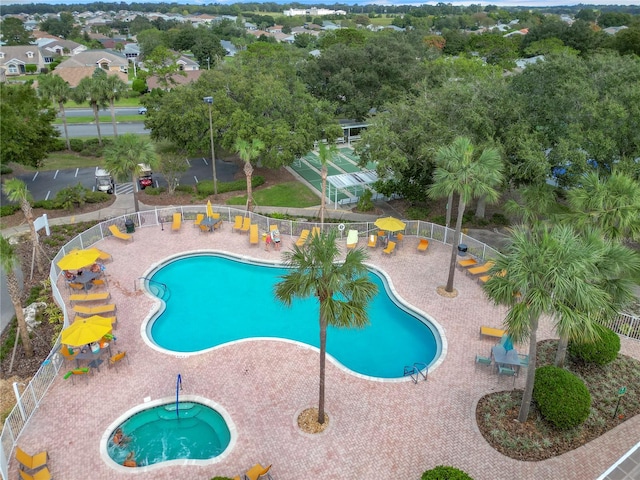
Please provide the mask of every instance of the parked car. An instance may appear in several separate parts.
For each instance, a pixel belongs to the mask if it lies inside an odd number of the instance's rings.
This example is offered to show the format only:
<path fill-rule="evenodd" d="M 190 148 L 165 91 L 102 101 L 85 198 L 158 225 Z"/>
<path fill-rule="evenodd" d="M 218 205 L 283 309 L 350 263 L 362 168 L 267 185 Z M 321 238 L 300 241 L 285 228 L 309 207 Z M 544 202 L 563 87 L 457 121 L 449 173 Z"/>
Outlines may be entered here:
<path fill-rule="evenodd" d="M 153 186 L 153 182 L 152 173 L 150 166 L 145 164 L 139 164 L 140 169 L 140 173 L 138 178 L 140 190 L 144 190 L 146 187 Z"/>
<path fill-rule="evenodd" d="M 99 191 L 105 192 L 109 194 L 113 194 L 115 187 L 115 183 L 112 176 L 105 170 L 99 167 L 96 167 L 95 177 L 96 181 L 96 189 Z"/>
<path fill-rule="evenodd" d="M 138 108 L 138 114 L 145 115 L 147 112 L 147 107 L 142 106 Z"/>

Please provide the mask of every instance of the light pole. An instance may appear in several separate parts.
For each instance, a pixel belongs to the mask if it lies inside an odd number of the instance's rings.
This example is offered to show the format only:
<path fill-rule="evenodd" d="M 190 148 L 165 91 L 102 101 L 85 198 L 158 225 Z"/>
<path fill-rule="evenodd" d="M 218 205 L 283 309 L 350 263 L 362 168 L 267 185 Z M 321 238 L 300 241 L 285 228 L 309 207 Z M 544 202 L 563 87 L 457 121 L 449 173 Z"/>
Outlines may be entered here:
<path fill-rule="evenodd" d="M 216 168 L 214 148 L 213 130 L 212 117 L 212 112 L 213 96 L 205 97 L 204 96 L 203 101 L 208 104 L 209 110 L 209 121 L 210 131 L 211 153 L 213 175 L 214 191 L 214 195 L 217 195 L 217 183 Z"/>

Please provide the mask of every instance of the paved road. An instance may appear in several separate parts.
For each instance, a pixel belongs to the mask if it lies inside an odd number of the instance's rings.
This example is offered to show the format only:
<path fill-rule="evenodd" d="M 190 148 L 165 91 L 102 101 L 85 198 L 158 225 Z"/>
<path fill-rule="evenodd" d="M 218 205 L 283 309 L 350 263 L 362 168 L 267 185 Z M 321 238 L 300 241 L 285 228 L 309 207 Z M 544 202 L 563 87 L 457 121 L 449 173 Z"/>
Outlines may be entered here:
<path fill-rule="evenodd" d="M 97 137 L 97 127 L 93 124 L 68 124 L 69 138 L 84 137 Z M 143 134 L 151 134 L 150 130 L 145 128 L 143 122 L 126 122 L 122 123 L 117 123 L 117 128 L 118 134 L 128 133 Z M 111 122 L 100 122 L 100 130 L 102 136 L 113 136 L 113 126 Z M 64 128 L 62 124 L 56 124 L 55 127 L 59 130 L 61 139 L 64 139 Z"/>
<path fill-rule="evenodd" d="M 24 181 L 35 200 L 45 200 L 55 198 L 57 192 L 64 188 L 77 185 L 79 183 L 88 189 L 95 190 L 95 167 L 88 168 L 42 171 L 16 176 Z M 195 158 L 188 160 L 189 170 L 180 177 L 179 184 L 193 185 L 203 180 L 210 180 L 213 175 L 210 158 Z M 216 158 L 216 174 L 219 181 L 232 181 L 238 167 L 235 163 L 226 162 Z M 132 182 L 124 182 L 116 186 L 116 193 L 129 193 L 133 191 Z M 167 184 L 163 176 L 158 173 L 154 173 L 153 178 L 156 186 L 166 186 Z M 7 201 L 3 195 L 1 199 L 3 204 Z"/>
<path fill-rule="evenodd" d="M 93 110 L 90 108 L 74 108 L 70 109 L 65 109 L 65 114 L 68 119 L 72 119 L 74 117 L 80 117 L 93 116 Z M 120 115 L 138 115 L 138 107 L 116 107 L 115 109 L 116 117 Z M 109 108 L 100 110 L 100 115 L 110 114 L 111 112 Z M 139 116 L 143 119 L 145 117 L 142 115 Z M 57 115 L 60 116 L 60 113 Z"/>

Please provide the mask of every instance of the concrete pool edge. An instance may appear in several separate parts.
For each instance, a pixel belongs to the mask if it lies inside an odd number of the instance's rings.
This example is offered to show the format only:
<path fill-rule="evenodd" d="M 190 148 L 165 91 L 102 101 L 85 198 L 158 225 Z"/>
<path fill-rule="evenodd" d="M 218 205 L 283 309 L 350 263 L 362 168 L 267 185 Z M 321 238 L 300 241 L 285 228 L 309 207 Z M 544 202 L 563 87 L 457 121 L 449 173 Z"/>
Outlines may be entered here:
<path fill-rule="evenodd" d="M 117 463 L 110 457 L 107 449 L 109 440 L 113 431 L 132 416 L 141 412 L 161 405 L 175 403 L 175 397 L 164 397 L 153 400 L 145 400 L 140 404 L 136 405 L 125 412 L 108 425 L 100 439 L 99 449 L 102 460 L 111 468 L 117 471 L 132 474 L 157 470 L 164 467 L 177 466 L 209 466 L 225 460 L 231 453 L 237 443 L 238 435 L 237 428 L 231 417 L 225 408 L 217 402 L 202 396 L 185 394 L 180 396 L 180 402 L 191 402 L 203 404 L 219 413 L 225 422 L 230 433 L 230 439 L 229 443 L 222 453 L 213 458 L 206 460 L 184 459 L 171 460 L 151 465 L 133 468 L 124 466 Z"/>
<path fill-rule="evenodd" d="M 143 274 L 146 281 L 142 290 L 146 296 L 153 301 L 154 305 L 143 320 L 140 327 L 140 334 L 146 345 L 158 352 L 178 358 L 186 358 L 211 352 L 217 349 L 243 342 L 268 340 L 287 343 L 319 352 L 319 348 L 299 341 L 284 338 L 268 337 L 254 337 L 237 340 L 194 352 L 178 352 L 166 349 L 153 342 L 149 335 L 150 322 L 159 316 L 165 308 L 165 303 L 155 295 L 151 293 L 147 287 L 149 279 L 160 269 L 172 261 L 200 255 L 216 256 L 255 265 L 275 267 L 283 267 L 282 262 L 270 260 L 262 260 L 246 255 L 240 255 L 216 249 L 198 249 L 173 254 L 151 265 Z M 436 345 L 436 352 L 434 358 L 427 368 L 427 373 L 431 373 L 442 364 L 447 354 L 448 347 L 444 328 L 432 316 L 404 300 L 396 290 L 389 275 L 377 266 L 364 262 L 368 269 L 381 278 L 390 298 L 398 307 L 410 312 L 421 322 L 432 331 Z M 349 369 L 327 352 L 326 356 L 338 369 L 355 377 L 371 381 L 396 383 L 411 381 L 410 376 L 389 378 L 369 376 Z"/>

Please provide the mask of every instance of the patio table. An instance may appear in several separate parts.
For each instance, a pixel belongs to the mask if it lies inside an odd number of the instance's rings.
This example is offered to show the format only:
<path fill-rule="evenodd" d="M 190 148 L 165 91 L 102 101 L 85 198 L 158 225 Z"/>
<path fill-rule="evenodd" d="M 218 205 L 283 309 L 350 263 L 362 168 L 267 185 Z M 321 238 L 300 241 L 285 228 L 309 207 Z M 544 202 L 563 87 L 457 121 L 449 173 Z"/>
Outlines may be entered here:
<path fill-rule="evenodd" d="M 80 360 L 87 361 L 87 365 L 92 368 L 96 368 L 99 372 L 99 366 L 103 361 L 102 357 L 107 351 L 109 356 L 111 356 L 110 344 L 104 348 L 99 349 L 98 351 L 94 352 L 90 349 L 86 351 L 78 353 L 75 357 L 77 367 L 80 368 Z"/>
<path fill-rule="evenodd" d="M 516 350 L 512 349 L 505 352 L 503 347 L 497 345 L 492 348 L 492 356 L 496 365 L 499 366 L 515 367 L 514 369 L 519 372 L 521 364 L 520 359 Z"/>
<path fill-rule="evenodd" d="M 101 276 L 102 272 L 93 272 L 86 270 L 80 275 L 77 275 L 70 283 L 78 283 L 82 284 L 85 290 L 88 290 L 88 286 L 91 281 Z"/>
<path fill-rule="evenodd" d="M 215 226 L 222 222 L 222 218 L 215 219 L 211 217 L 207 217 L 202 221 L 202 225 L 205 225 L 209 230 L 210 231 L 215 231 Z"/>

